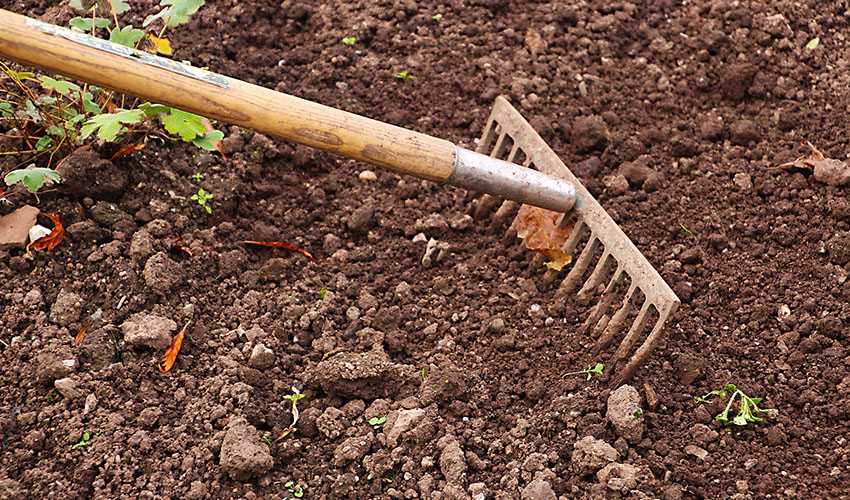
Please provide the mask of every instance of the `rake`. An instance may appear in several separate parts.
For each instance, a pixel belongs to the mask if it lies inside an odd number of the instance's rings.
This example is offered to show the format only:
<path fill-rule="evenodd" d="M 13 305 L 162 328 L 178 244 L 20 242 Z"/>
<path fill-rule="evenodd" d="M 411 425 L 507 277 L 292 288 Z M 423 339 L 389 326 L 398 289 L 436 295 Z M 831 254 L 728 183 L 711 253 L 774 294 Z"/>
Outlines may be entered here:
<path fill-rule="evenodd" d="M 558 287 L 556 299 L 562 299 L 577 291 L 579 302 L 596 302 L 588 311 L 582 332 L 597 337 L 594 351 L 599 352 L 621 339 L 610 363 L 616 386 L 632 378 L 660 339 L 665 322 L 676 309 L 680 301 L 649 262 L 519 113 L 503 98 L 497 99 L 477 151 L 469 151 L 448 141 L 349 113 L 109 42 L 0 9 L 0 57 L 177 108 L 410 175 L 485 193 L 475 212 L 478 219 L 495 210 L 495 220 L 508 220 L 522 202 L 559 212 L 561 226 L 574 225 L 563 250 L 576 256 L 574 265 Z M 549 270 L 543 278 L 552 283 L 559 275 Z M 510 225 L 508 236 L 516 235 L 515 224 Z M 653 318 L 655 322 L 647 335 L 645 331 Z"/>

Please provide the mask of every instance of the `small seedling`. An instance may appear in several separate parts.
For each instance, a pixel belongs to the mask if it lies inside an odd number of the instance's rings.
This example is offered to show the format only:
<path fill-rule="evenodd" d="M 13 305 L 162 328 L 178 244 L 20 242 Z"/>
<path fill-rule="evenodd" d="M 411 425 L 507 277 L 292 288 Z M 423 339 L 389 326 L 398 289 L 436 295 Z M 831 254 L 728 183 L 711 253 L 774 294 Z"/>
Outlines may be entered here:
<path fill-rule="evenodd" d="M 386 417 L 372 417 L 368 422 L 375 430 L 379 430 L 383 425 L 386 421 Z"/>
<path fill-rule="evenodd" d="M 283 438 L 294 432 L 297 423 L 299 418 L 299 412 L 297 408 L 297 402 L 305 397 L 305 395 L 299 392 L 297 388 L 292 386 L 293 394 L 284 396 L 284 399 L 291 401 L 292 406 L 291 408 L 291 412 L 293 416 L 293 421 L 291 425 L 286 429 L 283 432 L 279 439 Z"/>
<path fill-rule="evenodd" d="M 357 42 L 356 38 L 352 37 L 346 37 L 342 39 L 342 43 L 352 46 Z"/>
<path fill-rule="evenodd" d="M 680 225 L 685 232 L 689 235 L 693 235 L 693 233 L 686 227 L 682 224 L 680 224 Z"/>
<path fill-rule="evenodd" d="M 35 193 L 49 180 L 57 183 L 60 182 L 60 175 L 54 170 L 47 168 L 33 168 L 31 169 L 25 169 L 15 170 L 7 174 L 4 179 L 5 183 L 10 186 L 19 182 L 23 184 L 31 193 Z"/>
<path fill-rule="evenodd" d="M 438 13 L 432 17 L 432 19 L 438 22 L 443 18 L 443 14 Z"/>
<path fill-rule="evenodd" d="M 318 296 L 320 299 L 324 299 L 327 291 L 324 287 L 318 292 Z"/>
<path fill-rule="evenodd" d="M 633 413 L 634 417 L 639 420 L 642 416 L 642 411 L 640 408 L 636 408 Z"/>
<path fill-rule="evenodd" d="M 425 369 L 424 366 L 421 370 L 421 377 L 423 382 L 425 381 L 426 377 L 425 373 Z"/>
<path fill-rule="evenodd" d="M 395 75 L 397 79 L 408 80 L 414 79 L 416 78 L 414 75 L 410 74 L 408 70 L 403 70 L 405 71 L 400 72 Z"/>
<path fill-rule="evenodd" d="M 77 448 L 80 447 L 86 446 L 89 442 L 91 438 L 91 434 L 89 433 L 84 433 L 80 442 L 75 444 L 71 447 L 72 450 Z"/>
<path fill-rule="evenodd" d="M 814 37 L 816 38 L 811 39 L 805 46 L 806 49 L 811 51 L 817 48 L 820 42 L 820 38 L 818 37 Z"/>
<path fill-rule="evenodd" d="M 288 491 L 291 493 L 297 498 L 302 498 L 304 493 L 302 486 L 290 480 L 283 485 L 288 489 Z"/>
<path fill-rule="evenodd" d="M 762 398 L 750 398 L 741 391 L 733 384 L 728 384 L 720 390 L 712 391 L 701 397 L 695 397 L 695 403 L 712 403 L 711 397 L 716 396 L 722 397 L 731 396 L 723 412 L 717 415 L 714 419 L 721 422 L 724 426 L 732 424 L 740 426 L 744 426 L 751 422 L 760 422 L 764 419 L 755 416 L 756 413 L 769 413 L 778 411 L 774 409 L 761 409 L 757 406 L 762 400 Z M 729 412 L 738 397 L 740 397 L 740 401 L 734 405 L 738 410 L 738 415 L 731 419 L 729 417 Z"/>
<path fill-rule="evenodd" d="M 212 208 L 206 204 L 214 195 L 207 193 L 202 189 L 198 190 L 197 194 L 192 195 L 191 199 L 197 201 L 199 205 L 200 205 L 206 210 L 208 214 L 211 214 Z"/>
<path fill-rule="evenodd" d="M 566 375 L 585 374 L 587 375 L 587 380 L 591 379 L 593 374 L 597 374 L 602 375 L 604 366 L 602 363 L 597 363 L 596 365 L 580 371 L 567 373 Z"/>
<path fill-rule="evenodd" d="M 200 173 L 196 173 L 191 176 L 195 181 L 200 181 L 204 179 L 204 174 Z"/>
<path fill-rule="evenodd" d="M 269 446 L 272 446 L 272 444 L 269 438 L 267 433 L 261 433 L 261 436 L 266 442 Z"/>

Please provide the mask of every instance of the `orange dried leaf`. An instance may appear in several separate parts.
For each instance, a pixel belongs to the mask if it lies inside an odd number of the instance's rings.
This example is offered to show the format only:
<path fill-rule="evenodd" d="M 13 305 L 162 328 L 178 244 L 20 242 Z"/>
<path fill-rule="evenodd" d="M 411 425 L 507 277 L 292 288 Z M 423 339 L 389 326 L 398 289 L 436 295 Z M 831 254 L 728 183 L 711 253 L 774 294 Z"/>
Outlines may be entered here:
<path fill-rule="evenodd" d="M 145 147 L 144 142 L 139 144 L 134 144 L 126 145 L 121 148 L 111 157 L 111 162 L 119 158 L 129 155 L 138 151 Z"/>
<path fill-rule="evenodd" d="M 89 327 L 91 323 L 91 320 L 89 319 L 86 324 L 76 336 L 75 339 L 75 346 L 79 347 L 84 339 L 86 332 Z"/>
<path fill-rule="evenodd" d="M 279 248 L 283 248 L 289 250 L 296 251 L 304 255 L 309 258 L 315 262 L 318 262 L 310 253 L 296 246 L 283 242 L 271 242 L 249 241 L 245 240 L 240 243 L 274 247 Z"/>
<path fill-rule="evenodd" d="M 166 38 L 159 38 L 153 34 L 149 34 L 149 38 L 154 50 L 150 51 L 152 52 L 167 55 L 173 55 L 173 50 L 170 44 L 170 41 Z"/>
<path fill-rule="evenodd" d="M 190 322 L 188 322 L 183 328 L 173 339 L 169 347 L 167 349 L 163 361 L 159 366 L 159 371 L 162 373 L 166 373 L 173 367 L 183 342 L 185 332 Z"/>
<path fill-rule="evenodd" d="M 546 256 L 551 261 L 546 263 L 547 267 L 558 271 L 571 262 L 572 257 L 565 253 L 562 249 L 572 229 L 572 222 L 565 228 L 557 227 L 557 221 L 561 214 L 556 212 L 524 204 L 520 208 L 516 218 L 517 226 L 517 235 L 523 239 L 525 246 Z"/>
<path fill-rule="evenodd" d="M 799 157 L 791 162 L 783 163 L 777 167 L 787 170 L 796 170 L 794 169 L 804 170 L 810 172 L 814 170 L 815 165 L 825 160 L 824 155 L 808 141 L 804 141 L 802 144 L 809 147 L 811 151 L 809 153 Z"/>
<path fill-rule="evenodd" d="M 49 213 L 43 213 L 43 215 L 51 219 L 54 223 L 54 228 L 50 233 L 27 245 L 26 250 L 29 255 L 31 249 L 41 250 L 44 249 L 51 251 L 64 239 L 65 231 L 59 219 L 55 214 Z"/>

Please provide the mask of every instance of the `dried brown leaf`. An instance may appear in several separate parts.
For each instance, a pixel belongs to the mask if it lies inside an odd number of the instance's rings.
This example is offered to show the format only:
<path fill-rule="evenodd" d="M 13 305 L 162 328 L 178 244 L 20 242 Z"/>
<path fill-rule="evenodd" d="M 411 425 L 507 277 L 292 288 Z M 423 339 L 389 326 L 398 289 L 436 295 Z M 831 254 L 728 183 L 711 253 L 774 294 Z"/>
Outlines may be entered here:
<path fill-rule="evenodd" d="M 550 262 L 545 263 L 548 267 L 555 270 L 560 270 L 572 261 L 572 257 L 564 252 L 562 248 L 568 238 L 573 226 L 572 222 L 566 227 L 562 228 L 558 227 L 557 222 L 561 215 L 560 213 L 524 204 L 520 208 L 516 218 L 517 224 L 517 235 L 522 238 L 526 247 L 542 254 L 549 258 Z"/>
<path fill-rule="evenodd" d="M 166 351 L 163 361 L 159 366 L 159 371 L 162 373 L 167 373 L 173 366 L 176 360 L 176 358 L 181 348 L 185 332 L 190 322 L 187 322 L 183 328 L 173 339 Z"/>

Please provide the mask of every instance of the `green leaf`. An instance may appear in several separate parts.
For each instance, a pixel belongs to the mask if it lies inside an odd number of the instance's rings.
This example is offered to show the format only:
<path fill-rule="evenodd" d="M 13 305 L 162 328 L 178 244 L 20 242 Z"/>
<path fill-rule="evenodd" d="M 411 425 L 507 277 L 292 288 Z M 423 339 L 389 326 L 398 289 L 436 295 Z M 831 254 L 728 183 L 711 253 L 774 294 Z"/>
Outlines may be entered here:
<path fill-rule="evenodd" d="M 172 109 L 170 114 L 166 115 L 161 115 L 162 122 L 166 130 L 170 133 L 180 135 L 181 139 L 187 142 L 193 141 L 196 137 L 201 136 L 203 137 L 206 133 L 206 128 L 200 116 L 177 109 Z"/>
<path fill-rule="evenodd" d="M 432 17 L 432 19 L 439 22 L 443 17 L 443 14 L 438 13 Z"/>
<path fill-rule="evenodd" d="M 347 37 L 342 39 L 342 43 L 343 43 L 347 45 L 353 45 L 357 42 L 356 38 L 352 37 Z"/>
<path fill-rule="evenodd" d="M 808 50 L 813 50 L 817 48 L 820 42 L 820 37 L 816 37 L 812 39 L 804 46 Z"/>
<path fill-rule="evenodd" d="M 130 7 L 126 0 L 112 0 L 112 6 L 115 14 L 121 14 L 129 10 Z"/>
<path fill-rule="evenodd" d="M 85 92 L 83 95 L 83 108 L 86 113 L 99 113 L 100 109 L 98 105 L 94 102 L 93 94 L 89 92 Z"/>
<path fill-rule="evenodd" d="M 95 18 L 74 17 L 69 21 L 69 25 L 73 28 L 86 32 L 93 30 L 92 24 L 95 28 L 105 28 L 111 25 L 111 20 L 104 18 L 95 17 Z"/>
<path fill-rule="evenodd" d="M 65 130 L 64 128 L 60 126 L 53 125 L 49 127 L 46 130 L 48 134 L 55 135 L 60 137 L 64 137 L 65 135 Z"/>
<path fill-rule="evenodd" d="M 134 28 L 130 25 L 120 29 L 114 29 L 110 34 L 110 41 L 127 47 L 133 48 L 144 35 L 144 31 Z"/>
<path fill-rule="evenodd" d="M 2 102 L 1 104 L 0 102 L 0 116 L 6 117 L 10 117 L 14 115 L 11 111 L 12 107 L 10 103 L 6 102 Z"/>
<path fill-rule="evenodd" d="M 34 78 L 36 74 L 29 72 L 16 72 L 12 70 L 8 70 L 9 74 L 15 78 L 19 80 L 23 80 L 29 78 Z"/>
<path fill-rule="evenodd" d="M 42 88 L 47 89 L 54 89 L 60 94 L 67 95 L 72 91 L 79 91 L 80 87 L 73 82 L 56 80 L 47 76 L 43 76 L 39 78 L 42 83 Z"/>
<path fill-rule="evenodd" d="M 122 124 L 130 124 L 138 122 L 144 113 L 140 110 L 137 109 L 133 110 L 123 110 L 117 113 L 96 115 L 89 119 L 81 128 L 81 135 L 84 139 L 96 131 L 98 138 L 107 142 L 111 142 L 115 140 L 117 136 L 122 129 Z"/>
<path fill-rule="evenodd" d="M 32 101 L 28 99 L 25 104 L 26 109 L 26 113 L 36 124 L 41 123 L 41 116 L 38 110 L 35 105 Z"/>
<path fill-rule="evenodd" d="M 42 137 L 37 142 L 34 147 L 36 151 L 42 151 L 50 148 L 53 143 L 53 139 L 46 135 Z"/>
<path fill-rule="evenodd" d="M 34 193 L 38 191 L 48 179 L 57 183 L 61 181 L 60 175 L 54 170 L 46 168 L 35 168 L 24 170 L 15 170 L 6 175 L 4 179 L 5 183 L 10 186 L 20 181 L 30 192 Z"/>
<path fill-rule="evenodd" d="M 57 100 L 57 99 L 53 97 L 44 96 L 37 98 L 37 102 L 42 105 L 51 105 L 56 104 Z"/>
<path fill-rule="evenodd" d="M 142 110 L 147 118 L 153 117 L 163 113 L 169 113 L 173 110 L 170 107 L 158 104 L 154 104 L 147 102 L 137 107 Z"/>
<path fill-rule="evenodd" d="M 220 131 L 214 130 L 209 132 L 205 135 L 201 137 L 197 137 L 191 141 L 196 146 L 206 150 L 211 151 L 215 150 L 215 145 L 212 143 L 223 139 L 223 133 Z"/>
<path fill-rule="evenodd" d="M 173 27 L 188 22 L 189 15 L 193 14 L 204 4 L 204 0 L 161 0 L 160 5 L 166 7 L 158 13 L 147 17 L 143 23 L 143 27 L 146 27 L 157 19 L 162 19 L 167 26 Z"/>

